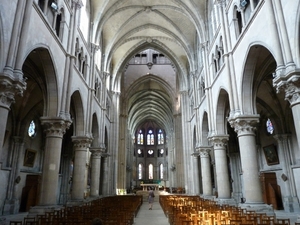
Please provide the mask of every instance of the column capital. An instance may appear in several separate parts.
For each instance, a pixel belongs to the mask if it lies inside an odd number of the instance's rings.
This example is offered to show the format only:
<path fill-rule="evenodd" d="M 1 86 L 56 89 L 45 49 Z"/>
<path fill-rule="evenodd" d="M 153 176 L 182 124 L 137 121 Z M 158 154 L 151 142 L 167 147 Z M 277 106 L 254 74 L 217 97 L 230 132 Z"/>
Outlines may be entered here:
<path fill-rule="evenodd" d="M 287 140 L 290 136 L 291 138 L 291 134 L 277 134 L 273 136 L 275 140 L 278 140 L 276 141 L 281 142 Z"/>
<path fill-rule="evenodd" d="M 278 93 L 281 91 L 285 91 L 285 100 L 289 101 L 291 105 L 292 106 L 300 103 L 300 71 L 294 71 L 292 72 L 284 75 L 280 74 L 278 75 L 274 73 L 273 75 L 274 77 L 273 82 L 273 86 L 276 87 L 277 94 Z"/>
<path fill-rule="evenodd" d="M 257 114 L 255 115 L 240 115 L 233 117 L 229 118 L 228 121 L 230 124 L 233 129 L 234 127 L 235 132 L 237 132 L 238 136 L 244 135 L 245 134 L 250 135 L 248 134 L 254 135 L 254 133 L 256 129 L 255 125 L 259 123 L 259 117 L 261 117 Z"/>
<path fill-rule="evenodd" d="M 43 126 L 47 136 L 59 137 L 62 138 L 67 129 L 70 127 L 71 123 L 71 121 L 69 120 L 65 120 L 59 117 L 42 117 L 40 118 L 41 122 L 42 126 Z"/>
<path fill-rule="evenodd" d="M 210 154 L 212 148 L 201 148 L 200 151 L 200 158 L 208 158 Z"/>
<path fill-rule="evenodd" d="M 90 147 L 89 150 L 92 154 L 92 157 L 95 158 L 99 158 L 101 157 L 104 152 L 105 154 L 105 148 L 99 147 Z"/>
<path fill-rule="evenodd" d="M 209 137 L 209 139 L 214 145 L 214 147 L 224 147 L 226 146 L 229 139 L 229 135 L 223 134 L 225 135 L 216 135 Z"/>
<path fill-rule="evenodd" d="M 200 152 L 194 152 L 190 155 L 194 157 L 194 158 L 198 158 L 200 154 L 198 153 Z"/>
<path fill-rule="evenodd" d="M 24 91 L 25 89 L 26 91 L 26 79 L 13 77 L 12 76 L 8 74 L 9 75 L 4 74 L 0 74 L 0 106 L 4 107 L 9 108 L 11 104 L 15 102 L 15 95 L 17 95 L 22 96 Z"/>
<path fill-rule="evenodd" d="M 83 136 L 73 136 L 71 137 L 75 148 L 80 148 L 87 149 L 90 145 L 92 141 L 92 138 L 91 137 Z"/>
<path fill-rule="evenodd" d="M 75 9 L 80 9 L 83 5 L 82 1 L 80 0 L 72 0 L 72 3 L 74 7 L 75 5 Z"/>

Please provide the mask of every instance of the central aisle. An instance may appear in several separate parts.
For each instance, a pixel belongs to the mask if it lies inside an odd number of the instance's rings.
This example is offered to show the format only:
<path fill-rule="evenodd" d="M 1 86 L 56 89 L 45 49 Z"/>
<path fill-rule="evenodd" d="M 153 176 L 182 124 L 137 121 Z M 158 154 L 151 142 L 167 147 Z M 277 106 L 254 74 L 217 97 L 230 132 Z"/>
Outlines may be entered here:
<path fill-rule="evenodd" d="M 148 225 L 152 224 L 159 225 L 169 225 L 168 220 L 168 219 L 165 215 L 158 201 L 158 196 L 157 196 L 153 204 L 153 206 L 152 210 L 149 210 L 149 206 L 147 201 L 144 201 L 134 221 L 134 225 Z"/>

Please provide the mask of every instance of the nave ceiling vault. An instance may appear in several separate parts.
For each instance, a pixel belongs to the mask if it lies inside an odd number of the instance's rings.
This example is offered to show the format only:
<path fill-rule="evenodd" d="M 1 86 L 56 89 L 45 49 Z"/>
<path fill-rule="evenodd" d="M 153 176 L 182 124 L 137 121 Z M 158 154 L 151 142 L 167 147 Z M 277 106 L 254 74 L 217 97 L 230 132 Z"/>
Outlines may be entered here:
<path fill-rule="evenodd" d="M 103 66 L 102 70 L 110 73 L 112 85 L 113 89 L 120 89 L 121 76 L 123 76 L 129 61 L 135 54 L 147 49 L 154 49 L 159 51 L 166 55 L 172 62 L 175 70 L 176 79 L 178 83 L 178 87 L 170 87 L 186 90 L 187 86 L 187 77 L 189 73 L 197 70 L 197 64 L 195 59 L 198 50 L 197 44 L 205 41 L 205 24 L 204 20 L 207 9 L 207 0 L 128 0 L 124 1 L 114 0 L 90 0 L 91 20 L 93 23 L 93 42 L 101 46 L 103 61 Z M 130 97 L 131 105 L 127 106 L 128 111 L 123 113 L 128 113 L 128 129 L 134 132 L 142 121 L 155 120 L 165 129 L 172 129 L 175 100 L 175 96 L 170 95 L 167 90 L 163 92 L 151 89 L 137 92 Z M 129 90 L 123 89 L 122 91 L 128 92 Z"/>

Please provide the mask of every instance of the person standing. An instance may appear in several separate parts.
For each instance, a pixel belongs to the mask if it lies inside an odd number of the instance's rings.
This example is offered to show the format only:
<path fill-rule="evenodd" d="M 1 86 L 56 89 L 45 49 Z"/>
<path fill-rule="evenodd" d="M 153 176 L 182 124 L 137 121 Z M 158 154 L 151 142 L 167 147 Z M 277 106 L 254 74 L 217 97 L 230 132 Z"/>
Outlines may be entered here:
<path fill-rule="evenodd" d="M 149 206 L 149 210 L 152 210 L 152 208 L 154 200 L 155 195 L 154 194 L 154 190 L 153 192 L 152 188 L 150 188 L 148 198 Z"/>

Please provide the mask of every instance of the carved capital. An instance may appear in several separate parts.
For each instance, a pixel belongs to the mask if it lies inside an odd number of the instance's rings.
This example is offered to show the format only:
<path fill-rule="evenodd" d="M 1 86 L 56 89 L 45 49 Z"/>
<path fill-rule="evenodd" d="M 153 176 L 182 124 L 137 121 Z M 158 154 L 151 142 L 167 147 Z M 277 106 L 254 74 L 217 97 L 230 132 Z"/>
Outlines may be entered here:
<path fill-rule="evenodd" d="M 200 151 L 200 157 L 203 158 L 208 158 L 210 154 L 211 148 L 201 148 Z"/>
<path fill-rule="evenodd" d="M 285 75 L 274 75 L 273 84 L 274 87 L 276 87 L 277 94 L 278 93 L 281 91 L 285 91 L 285 100 L 289 101 L 291 105 L 292 106 L 300 103 L 300 78 L 299 71 L 294 71 Z"/>
<path fill-rule="evenodd" d="M 244 134 L 247 135 L 253 135 L 256 129 L 255 125 L 259 123 L 259 115 L 241 115 L 233 118 L 229 118 L 228 120 L 231 126 L 239 136 Z"/>
<path fill-rule="evenodd" d="M 82 9 L 81 8 L 83 5 L 82 1 L 80 0 L 72 0 L 72 3 L 76 10 L 78 9 Z"/>
<path fill-rule="evenodd" d="M 87 149 L 90 145 L 92 141 L 92 138 L 84 136 L 73 136 L 72 139 L 72 141 L 74 145 L 75 150 L 78 149 Z"/>
<path fill-rule="evenodd" d="M 214 135 L 216 136 L 212 136 L 208 139 L 214 144 L 214 147 L 220 147 L 222 148 L 226 146 L 229 139 L 229 135 Z"/>
<path fill-rule="evenodd" d="M 0 106 L 8 108 L 12 105 L 11 104 L 15 102 L 15 95 L 17 95 L 22 96 L 24 91 L 25 89 L 26 91 L 26 79 L 14 77 L 7 75 L 1 74 L 0 77 Z"/>
<path fill-rule="evenodd" d="M 101 153 L 102 153 L 100 149 L 98 148 L 90 148 L 89 150 L 92 154 L 91 153 L 92 158 L 101 158 Z"/>
<path fill-rule="evenodd" d="M 45 132 L 47 137 L 53 136 L 54 137 L 60 137 L 62 138 L 67 129 L 70 127 L 71 123 L 71 121 L 62 119 L 62 118 L 57 117 L 55 118 L 47 117 L 43 117 L 40 119 Z"/>

